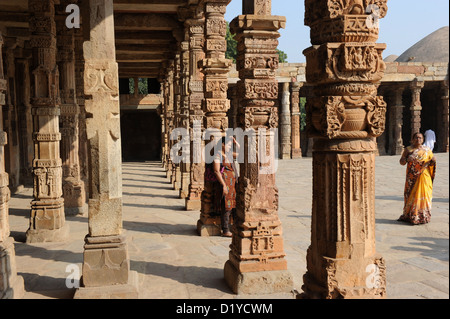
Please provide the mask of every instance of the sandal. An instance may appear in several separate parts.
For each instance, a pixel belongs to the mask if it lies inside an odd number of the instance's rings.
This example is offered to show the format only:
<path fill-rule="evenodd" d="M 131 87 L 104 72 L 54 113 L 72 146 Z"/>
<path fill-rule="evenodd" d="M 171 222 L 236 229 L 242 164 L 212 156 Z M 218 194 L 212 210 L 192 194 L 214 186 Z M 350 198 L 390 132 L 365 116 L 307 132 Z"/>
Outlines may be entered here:
<path fill-rule="evenodd" d="M 229 232 L 225 232 L 221 235 L 224 237 L 232 237 L 232 233 L 228 231 Z"/>

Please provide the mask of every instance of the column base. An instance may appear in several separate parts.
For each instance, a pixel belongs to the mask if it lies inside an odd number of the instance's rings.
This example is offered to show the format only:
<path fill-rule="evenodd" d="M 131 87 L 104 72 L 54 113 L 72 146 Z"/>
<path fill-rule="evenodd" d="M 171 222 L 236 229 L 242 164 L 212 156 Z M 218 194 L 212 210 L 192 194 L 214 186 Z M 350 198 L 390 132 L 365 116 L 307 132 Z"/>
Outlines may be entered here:
<path fill-rule="evenodd" d="M 128 283 L 124 284 L 117 285 L 113 285 L 98 287 L 81 287 L 77 289 L 74 295 L 73 299 L 137 299 L 139 295 L 139 286 L 138 275 L 136 271 L 129 271 Z"/>
<path fill-rule="evenodd" d="M 304 284 L 302 287 L 303 292 L 298 294 L 295 299 L 386 299 L 385 288 L 381 293 L 379 288 L 357 287 L 333 287 L 334 291 L 329 291 L 329 288 L 321 286 L 310 274 L 306 273 L 303 278 Z"/>
<path fill-rule="evenodd" d="M 24 287 L 24 281 L 22 276 L 18 276 L 16 271 L 15 258 L 15 253 L 13 239 L 12 237 L 8 237 L 5 241 L 0 243 L 0 299 L 19 299 L 23 298 L 25 292 Z"/>
<path fill-rule="evenodd" d="M 80 207 L 65 207 L 64 210 L 66 216 L 84 216 L 88 211 L 88 207 L 87 202 L 86 204 Z"/>
<path fill-rule="evenodd" d="M 199 199 L 192 199 L 186 198 L 185 205 L 185 209 L 188 211 L 199 211 L 201 208 L 201 200 Z"/>
<path fill-rule="evenodd" d="M 198 220 L 197 225 L 197 231 L 200 236 L 221 236 L 222 232 L 221 233 L 220 223 L 218 224 L 205 224 L 202 220 Z"/>
<path fill-rule="evenodd" d="M 302 158 L 302 150 L 300 149 L 297 149 L 293 150 L 291 155 L 292 159 L 297 159 Z"/>
<path fill-rule="evenodd" d="M 26 243 L 30 244 L 31 243 L 55 242 L 64 242 L 69 239 L 70 229 L 69 225 L 65 224 L 65 225 L 58 229 L 52 229 L 54 230 L 46 229 L 35 229 L 37 230 L 31 229 L 27 230 L 26 235 Z"/>
<path fill-rule="evenodd" d="M 292 276 L 288 270 L 274 270 L 255 272 L 240 273 L 233 264 L 231 261 L 226 261 L 224 268 L 224 278 L 228 285 L 235 294 L 259 294 L 290 293 L 293 289 L 293 280 Z"/>

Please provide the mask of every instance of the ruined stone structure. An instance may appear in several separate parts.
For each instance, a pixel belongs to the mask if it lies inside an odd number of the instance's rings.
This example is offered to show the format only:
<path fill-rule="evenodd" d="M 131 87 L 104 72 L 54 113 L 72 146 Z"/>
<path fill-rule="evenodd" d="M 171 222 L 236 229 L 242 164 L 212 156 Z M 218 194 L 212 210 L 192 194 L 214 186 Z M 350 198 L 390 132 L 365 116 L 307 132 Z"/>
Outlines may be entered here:
<path fill-rule="evenodd" d="M 281 223 L 278 217 L 278 194 L 274 168 L 277 157 L 285 159 L 313 156 L 313 214 L 311 245 L 308 251 L 308 271 L 304 278 L 303 298 L 384 298 L 386 285 L 384 260 L 376 253 L 374 228 L 374 167 L 376 155 L 400 154 L 414 132 L 432 127 L 438 136 L 435 151 L 448 153 L 449 141 L 448 63 L 416 62 L 383 62 L 382 55 L 385 45 L 376 43 L 379 29 L 366 27 L 372 15 L 364 10 L 373 3 L 381 8 L 381 19 L 387 12 L 386 0 L 333 1 L 306 0 L 306 23 L 311 29 L 311 47 L 305 50 L 307 64 L 280 64 L 276 51 L 280 29 L 285 26 L 285 18 L 272 15 L 270 0 L 242 0 L 243 12 L 230 25 L 239 43 L 237 65 L 226 59 L 226 23 L 224 16 L 229 0 L 18 0 L 11 2 L 0 0 L 0 225 L 0 298 L 20 298 L 23 288 L 22 278 L 16 274 L 13 239 L 9 235 L 8 204 L 11 193 L 19 192 L 23 186 L 33 187 L 33 200 L 30 206 L 30 225 L 25 237 L 29 244 L 65 241 L 70 230 L 65 223 L 66 216 L 88 213 L 88 229 L 85 238 L 81 287 L 75 293 L 75 298 L 136 298 L 139 294 L 135 272 L 130 269 L 126 234 L 122 230 L 122 159 L 137 151 L 148 150 L 135 158 L 146 161 L 148 154 L 161 161 L 172 186 L 185 201 L 185 209 L 199 215 L 197 230 L 200 235 L 220 235 L 220 219 L 212 209 L 211 186 L 204 180 L 205 158 L 204 146 L 213 140 L 201 135 L 214 128 L 222 138 L 229 127 L 250 131 L 241 145 L 244 151 L 237 191 L 237 210 L 228 260 L 224 266 L 224 278 L 235 293 L 268 293 L 290 291 L 293 277 L 287 270 Z M 367 266 L 378 269 L 379 279 L 371 288 L 366 287 Z M 186 155 L 180 162 L 174 161 L 173 147 L 180 142 Z M 179 127 L 188 132 L 188 138 L 184 140 L 174 134 Z M 307 120 L 306 131 L 302 129 L 305 101 Z M 275 155 L 273 145 L 278 137 L 279 153 Z M 257 145 L 254 159 L 248 146 Z"/>

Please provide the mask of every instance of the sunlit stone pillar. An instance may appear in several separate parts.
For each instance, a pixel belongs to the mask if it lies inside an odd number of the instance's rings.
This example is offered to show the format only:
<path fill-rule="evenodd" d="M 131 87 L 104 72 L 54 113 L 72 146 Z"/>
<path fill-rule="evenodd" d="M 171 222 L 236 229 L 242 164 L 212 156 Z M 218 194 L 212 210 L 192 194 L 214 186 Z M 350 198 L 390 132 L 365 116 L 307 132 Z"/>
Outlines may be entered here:
<path fill-rule="evenodd" d="M 88 233 L 85 238 L 83 267 L 82 272 L 82 287 L 76 291 L 75 298 L 137 298 L 137 273 L 131 271 L 126 240 L 122 227 L 122 178 L 121 155 L 120 114 L 118 78 L 118 67 L 115 57 L 113 6 L 113 0 L 89 0 L 87 9 L 90 14 L 84 18 L 89 19 L 90 33 L 89 41 L 84 42 L 83 50 L 85 62 L 84 81 L 86 98 L 85 102 L 89 158 L 89 204 Z"/>
<path fill-rule="evenodd" d="M 359 1 L 351 1 L 342 6 L 336 6 L 331 1 L 305 0 L 305 22 L 311 29 L 311 41 L 313 46 L 304 51 L 307 61 L 306 74 L 307 82 L 314 87 L 314 96 L 307 100 L 307 122 L 309 135 L 314 137 L 313 156 L 313 194 L 311 244 L 307 252 L 307 272 L 304 276 L 303 297 L 335 299 L 344 298 L 386 298 L 386 272 L 384 259 L 377 253 L 375 245 L 375 165 L 376 143 L 374 139 L 382 134 L 385 128 L 386 103 L 377 94 L 377 86 L 383 77 L 385 68 L 382 55 L 386 45 L 377 43 L 379 28 L 373 24 L 373 16 L 369 14 Z M 385 17 L 387 10 L 387 0 L 377 1 L 379 17 Z"/>
<path fill-rule="evenodd" d="M 394 104 L 392 107 L 392 113 L 391 122 L 393 127 L 392 134 L 392 142 L 390 143 L 391 149 L 391 155 L 401 155 L 404 148 L 402 135 L 403 119 L 403 110 L 405 106 L 403 104 L 403 98 L 404 86 L 399 85 L 394 88 Z"/>
<path fill-rule="evenodd" d="M 291 85 L 291 141 L 292 145 L 291 154 L 291 158 L 293 159 L 302 158 L 301 141 L 301 123 L 300 100 L 300 89 L 303 84 L 299 82 L 292 82 Z"/>
<path fill-rule="evenodd" d="M 278 85 L 275 74 L 279 61 L 277 52 L 279 29 L 285 27 L 286 17 L 271 16 L 271 1 L 244 0 L 243 5 L 243 14 L 235 18 L 230 24 L 231 32 L 235 34 L 238 45 L 237 67 L 239 74 L 238 91 L 240 95 L 239 118 L 239 127 L 246 131 L 247 135 L 241 145 L 244 160 L 240 162 L 240 175 L 237 190 L 237 199 L 236 216 L 229 256 L 224 268 L 225 281 L 236 294 L 263 294 L 289 292 L 293 287 L 293 279 L 287 268 L 282 235 L 282 225 L 278 215 L 278 191 L 275 180 L 278 155 L 274 146 L 277 142 L 278 116 L 276 101 L 278 97 Z"/>
<path fill-rule="evenodd" d="M 4 147 L 7 142 L 7 134 L 3 130 L 3 115 L 0 111 L 0 299 L 15 299 L 22 298 L 24 293 L 24 287 L 23 278 L 17 275 L 15 259 L 14 240 L 10 235 L 9 220 L 9 208 L 8 203 L 10 199 L 10 191 L 8 185 L 9 179 L 8 174 L 5 170 Z M 5 103 L 5 93 L 7 89 L 7 82 L 4 77 L 2 52 L 3 40 L 2 34 L 0 32 L 0 109 Z"/>
<path fill-rule="evenodd" d="M 227 98 L 228 86 L 228 73 L 231 67 L 232 61 L 225 58 L 226 46 L 226 41 L 225 39 L 227 26 L 224 17 L 227 6 L 231 0 L 205 0 L 205 59 L 201 60 L 202 71 L 204 74 L 204 98 L 202 107 L 204 112 L 204 128 L 218 132 L 218 135 L 223 135 L 228 127 L 228 123 L 227 112 L 230 107 L 230 102 Z M 220 212 L 216 212 L 215 216 L 211 215 L 214 211 L 213 198 L 213 183 L 205 180 L 202 195 L 201 213 L 197 225 L 197 230 L 200 235 L 212 236 L 221 234 L 220 223 Z M 217 140 L 205 138 L 205 143 L 216 143 Z"/>
<path fill-rule="evenodd" d="M 411 82 L 411 87 L 410 85 L 411 90 L 412 98 L 410 109 L 411 113 L 411 139 L 415 133 L 420 132 L 421 124 L 421 113 L 422 109 L 421 98 L 421 92 L 424 86 L 424 82 L 419 81 L 415 81 Z"/>
<path fill-rule="evenodd" d="M 31 38 L 30 42 L 33 52 L 33 81 L 32 105 L 34 153 L 33 168 L 34 189 L 31 210 L 30 225 L 26 235 L 28 243 L 52 241 L 65 241 L 68 237 L 68 227 L 65 223 L 64 202 L 62 195 L 62 164 L 60 156 L 60 146 L 61 134 L 59 130 L 60 101 L 59 90 L 59 73 L 56 61 L 56 30 L 54 0 L 29 0 Z"/>
<path fill-rule="evenodd" d="M 184 40 L 181 44 L 181 77 L 180 81 L 181 93 L 179 126 L 189 132 L 189 71 L 190 67 L 189 62 L 190 62 L 189 45 L 189 28 L 185 26 Z M 186 153 L 186 160 L 184 160 L 180 163 L 181 181 L 179 196 L 182 200 L 188 197 L 190 180 L 190 145 L 184 145 L 189 147 L 184 147 L 182 151 Z"/>
<path fill-rule="evenodd" d="M 281 101 L 280 127 L 281 143 L 281 159 L 291 159 L 291 125 L 290 94 L 290 83 L 286 82 L 282 84 Z"/>

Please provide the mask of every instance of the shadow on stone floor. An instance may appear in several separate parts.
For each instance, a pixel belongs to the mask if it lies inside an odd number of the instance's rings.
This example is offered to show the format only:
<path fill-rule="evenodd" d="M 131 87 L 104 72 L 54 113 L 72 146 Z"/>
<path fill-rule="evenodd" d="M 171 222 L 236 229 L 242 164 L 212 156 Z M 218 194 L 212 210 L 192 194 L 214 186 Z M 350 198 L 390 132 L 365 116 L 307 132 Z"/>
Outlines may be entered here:
<path fill-rule="evenodd" d="M 30 209 L 16 208 L 11 208 L 10 206 L 9 211 L 9 215 L 12 215 L 22 217 L 30 218 L 31 207 Z"/>
<path fill-rule="evenodd" d="M 408 243 L 408 246 L 392 246 L 391 249 L 406 251 L 411 252 L 420 253 L 421 256 L 434 258 L 444 262 L 449 262 L 449 240 L 446 238 L 420 237 L 408 237 L 412 241 Z"/>
<path fill-rule="evenodd" d="M 179 196 L 175 195 L 165 194 L 167 195 L 159 194 L 155 194 L 139 193 L 123 192 L 122 194 L 125 196 L 137 196 L 141 197 L 152 198 L 159 197 L 169 199 L 180 199 Z"/>
<path fill-rule="evenodd" d="M 51 298 L 64 299 L 72 299 L 76 289 L 70 289 L 66 287 L 66 278 L 56 278 L 48 276 L 42 276 L 34 273 L 18 272 L 18 275 L 23 277 L 24 281 L 24 285 L 25 291 L 34 293 L 34 294 L 43 296 Z M 37 298 L 41 298 L 40 296 L 36 296 Z"/>
<path fill-rule="evenodd" d="M 167 190 L 174 191 L 173 188 L 174 187 L 166 186 L 154 186 L 142 185 L 138 185 L 124 184 L 121 186 L 125 187 L 142 188 L 147 188 L 161 190 Z M 162 183 L 157 183 L 160 184 Z M 169 184 L 171 183 L 166 183 Z"/>
<path fill-rule="evenodd" d="M 37 245 L 30 245 L 25 243 L 23 244 L 15 245 L 15 252 L 16 256 L 28 256 L 32 258 L 38 259 L 49 260 L 73 264 L 79 263 L 83 263 L 83 253 L 81 252 L 78 253 L 73 251 L 47 248 L 42 245 L 46 245 L 46 243 Z M 83 246 L 81 243 L 81 250 Z M 65 245 L 62 242 L 61 245 Z"/>
<path fill-rule="evenodd" d="M 135 231 L 151 233 L 155 233 L 163 235 L 171 235 L 194 236 L 199 237 L 197 232 L 196 225 L 184 224 L 172 224 L 156 223 L 152 223 L 129 221 L 123 221 L 123 228 L 129 231 Z"/>
<path fill-rule="evenodd" d="M 149 209 L 163 209 L 171 211 L 185 211 L 185 206 L 177 205 L 167 205 L 169 204 L 164 205 L 148 204 L 144 204 L 132 203 L 124 202 L 123 205 L 125 207 L 133 207 Z"/>
<path fill-rule="evenodd" d="M 217 290 L 223 293 L 232 294 L 231 290 L 227 285 L 224 279 L 224 270 L 219 268 L 211 268 L 195 266 L 176 266 L 163 263 L 130 260 L 130 266 L 131 270 L 134 270 L 141 274 L 150 275 L 167 278 L 184 284 L 192 284 L 196 286 Z"/>

